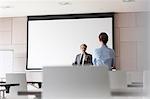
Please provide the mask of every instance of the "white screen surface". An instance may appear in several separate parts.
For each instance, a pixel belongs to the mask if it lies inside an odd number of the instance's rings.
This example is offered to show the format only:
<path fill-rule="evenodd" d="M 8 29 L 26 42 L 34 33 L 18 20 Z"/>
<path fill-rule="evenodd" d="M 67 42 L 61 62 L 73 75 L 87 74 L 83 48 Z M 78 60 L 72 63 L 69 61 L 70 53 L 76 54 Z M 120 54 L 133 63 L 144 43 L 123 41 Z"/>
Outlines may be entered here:
<path fill-rule="evenodd" d="M 27 68 L 33 68 L 31 69 L 37 68 L 41 68 L 44 66 L 58 66 L 71 65 L 75 60 L 76 55 L 80 53 L 80 45 L 84 42 L 87 46 L 87 52 L 91 54 L 93 53 L 94 49 L 99 47 L 99 42 L 98 37 L 99 33 L 104 32 L 105 32 L 109 35 L 108 47 L 112 48 L 113 44 L 112 31 L 112 18 L 88 18 L 84 19 L 72 19 L 52 20 L 32 20 L 28 22 L 28 61 Z"/>

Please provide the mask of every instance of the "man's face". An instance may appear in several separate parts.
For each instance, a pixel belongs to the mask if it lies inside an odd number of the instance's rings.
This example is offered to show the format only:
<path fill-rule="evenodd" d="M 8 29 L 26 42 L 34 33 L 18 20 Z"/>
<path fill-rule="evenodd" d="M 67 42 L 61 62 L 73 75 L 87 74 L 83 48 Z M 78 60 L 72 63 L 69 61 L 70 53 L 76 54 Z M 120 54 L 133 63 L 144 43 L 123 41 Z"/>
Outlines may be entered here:
<path fill-rule="evenodd" d="M 82 53 L 86 52 L 86 48 L 83 44 L 82 46 L 81 44 L 80 49 Z"/>

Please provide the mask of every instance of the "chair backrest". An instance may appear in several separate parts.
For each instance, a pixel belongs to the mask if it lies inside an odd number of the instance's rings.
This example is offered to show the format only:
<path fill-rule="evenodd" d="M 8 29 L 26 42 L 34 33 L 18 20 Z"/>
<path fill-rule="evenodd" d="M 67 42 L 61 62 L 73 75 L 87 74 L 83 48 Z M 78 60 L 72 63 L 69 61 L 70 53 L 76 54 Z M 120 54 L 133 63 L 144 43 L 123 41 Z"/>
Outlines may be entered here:
<path fill-rule="evenodd" d="M 80 98 L 84 99 L 85 98 L 89 98 L 93 99 L 94 98 L 105 97 L 109 97 L 110 95 L 109 77 L 108 73 L 108 69 L 103 67 L 92 67 L 88 66 L 74 67 L 69 66 L 71 67 L 44 67 L 43 70 L 43 99 L 71 99 Z"/>
<path fill-rule="evenodd" d="M 144 71 L 143 76 L 143 84 L 144 86 L 143 87 L 145 92 L 148 93 L 149 97 L 150 95 L 150 71 Z"/>
<path fill-rule="evenodd" d="M 6 76 L 6 83 L 19 83 L 20 85 L 19 86 L 11 87 L 10 90 L 10 94 L 17 94 L 18 91 L 27 91 L 27 87 L 26 74 L 24 73 L 7 73 Z"/>
<path fill-rule="evenodd" d="M 111 89 L 126 89 L 127 87 L 127 75 L 125 71 L 109 71 L 110 81 L 110 85 Z"/>
<path fill-rule="evenodd" d="M 127 81 L 128 84 L 139 83 L 143 83 L 143 71 L 128 71 L 127 74 L 127 80 L 128 82 Z"/>

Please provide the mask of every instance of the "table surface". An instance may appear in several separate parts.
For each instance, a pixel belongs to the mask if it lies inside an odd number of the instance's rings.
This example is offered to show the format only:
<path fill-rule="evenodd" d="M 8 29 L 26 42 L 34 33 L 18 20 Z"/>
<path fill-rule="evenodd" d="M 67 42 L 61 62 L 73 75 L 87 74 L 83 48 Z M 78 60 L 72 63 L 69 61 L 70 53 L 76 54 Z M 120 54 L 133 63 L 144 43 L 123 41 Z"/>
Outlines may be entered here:
<path fill-rule="evenodd" d="M 19 86 L 21 84 L 13 83 L 0 83 L 1 88 L 2 87 L 5 87 L 6 89 L 6 93 L 9 93 L 9 90 L 11 86 Z"/>
<path fill-rule="evenodd" d="M 35 88 L 40 88 L 42 87 L 42 82 L 38 81 L 27 81 L 27 84 L 30 84 L 34 86 L 35 87 L 35 86 L 33 85 L 38 84 L 38 87 Z M 6 83 L 6 81 L 0 81 L 0 84 L 2 84 Z"/>
<path fill-rule="evenodd" d="M 42 93 L 42 91 L 20 91 L 19 90 L 18 95 L 38 95 Z"/>
<path fill-rule="evenodd" d="M 19 86 L 19 84 L 17 83 L 0 83 L 0 86 Z"/>
<path fill-rule="evenodd" d="M 38 81 L 27 81 L 27 83 L 41 83 L 42 85 L 42 82 Z M 6 81 L 0 81 L 0 83 L 6 83 Z"/>
<path fill-rule="evenodd" d="M 147 95 L 143 90 L 142 88 L 133 88 L 135 89 L 131 88 L 126 88 L 128 89 L 112 89 L 111 91 L 111 95 L 114 96 L 146 96 Z"/>
<path fill-rule="evenodd" d="M 1 81 L 0 82 L 1 83 L 5 83 L 7 82 Z"/>
<path fill-rule="evenodd" d="M 116 90 L 111 90 L 111 95 L 114 96 L 143 96 L 146 94 L 141 90 L 143 89 L 139 90 L 133 89 L 134 90 L 130 89 L 120 89 L 122 90 L 118 89 L 114 89 Z M 42 93 L 41 91 L 22 91 L 18 92 L 18 95 L 38 95 Z M 129 84 L 128 87 L 140 88 L 143 87 L 141 83 L 139 84 L 140 83 L 136 84 L 138 83 L 134 84 Z M 8 84 L 5 82 L 0 82 L 0 86 L 17 86 L 20 84 Z M 37 84 L 35 83 L 39 84 L 42 84 L 42 82 L 36 81 L 27 81 L 27 83 L 32 84 Z"/>
<path fill-rule="evenodd" d="M 41 99 L 42 93 L 41 91 L 18 91 L 18 95 L 35 95 L 36 99 Z"/>
<path fill-rule="evenodd" d="M 112 89 L 110 93 L 112 97 L 113 96 L 147 96 L 147 95 L 142 89 L 136 90 L 138 89 Z M 20 91 L 19 90 L 18 95 L 41 95 L 42 93 L 42 91 Z"/>

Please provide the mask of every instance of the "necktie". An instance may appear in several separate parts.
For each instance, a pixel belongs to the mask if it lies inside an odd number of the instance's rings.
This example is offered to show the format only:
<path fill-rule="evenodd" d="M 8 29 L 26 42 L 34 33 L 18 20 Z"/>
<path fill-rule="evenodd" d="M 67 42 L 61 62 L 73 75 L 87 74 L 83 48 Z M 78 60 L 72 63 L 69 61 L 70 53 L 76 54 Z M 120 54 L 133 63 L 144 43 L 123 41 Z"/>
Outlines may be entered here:
<path fill-rule="evenodd" d="M 82 65 L 83 57 L 83 53 L 80 60 L 80 65 Z"/>

